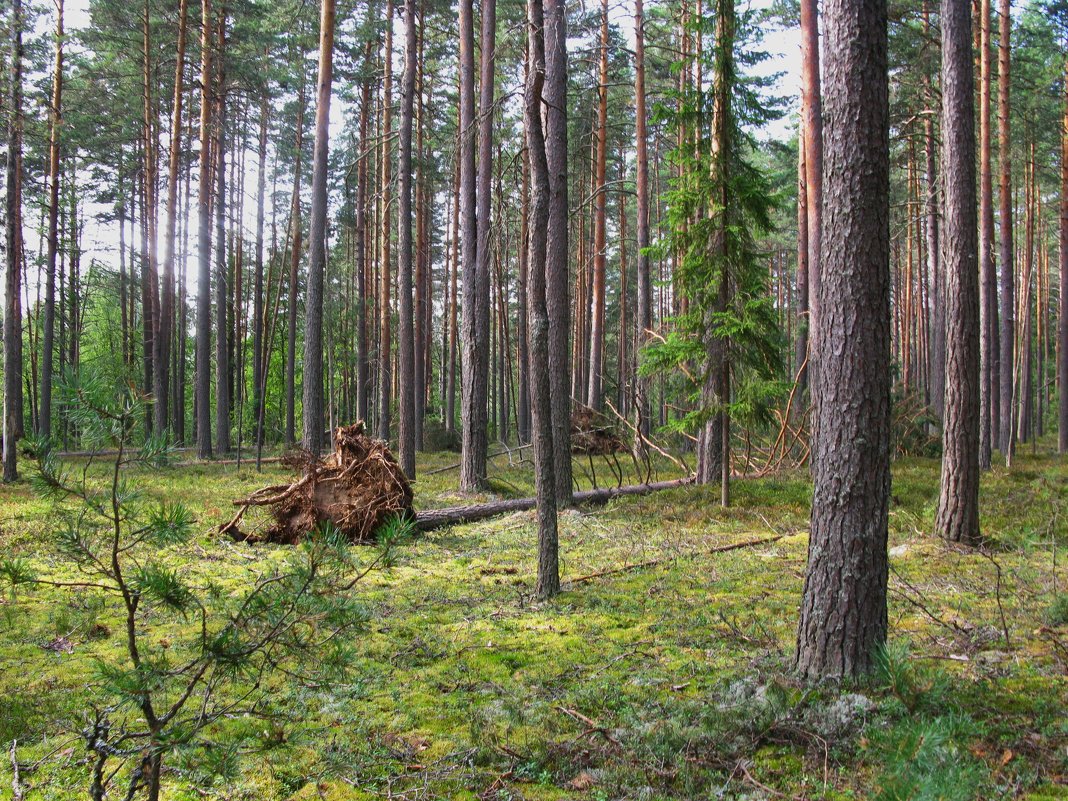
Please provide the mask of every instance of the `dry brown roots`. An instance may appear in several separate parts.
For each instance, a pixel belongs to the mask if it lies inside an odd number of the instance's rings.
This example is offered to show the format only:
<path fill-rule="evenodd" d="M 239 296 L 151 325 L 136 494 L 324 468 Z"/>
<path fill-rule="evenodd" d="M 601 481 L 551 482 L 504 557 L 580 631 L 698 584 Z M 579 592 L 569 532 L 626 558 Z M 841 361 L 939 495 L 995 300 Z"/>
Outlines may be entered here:
<path fill-rule="evenodd" d="M 302 470 L 302 477 L 290 484 L 266 487 L 235 503 L 240 509 L 231 521 L 221 527 L 220 531 L 240 539 L 253 539 L 286 544 L 297 543 L 324 522 L 332 522 L 352 543 L 372 543 L 379 528 L 393 517 L 413 515 L 413 494 L 409 482 L 384 442 L 372 439 L 364 433 L 363 423 L 353 425 L 340 427 L 334 431 L 334 451 L 322 461 L 307 453 L 296 454 L 286 461 Z M 269 507 L 274 522 L 263 533 L 245 534 L 238 526 L 249 507 Z"/>
<path fill-rule="evenodd" d="M 626 452 L 628 448 L 626 443 L 619 434 L 612 421 L 605 415 L 587 406 L 578 404 L 571 414 L 571 447 L 573 453 L 600 456 Z"/>

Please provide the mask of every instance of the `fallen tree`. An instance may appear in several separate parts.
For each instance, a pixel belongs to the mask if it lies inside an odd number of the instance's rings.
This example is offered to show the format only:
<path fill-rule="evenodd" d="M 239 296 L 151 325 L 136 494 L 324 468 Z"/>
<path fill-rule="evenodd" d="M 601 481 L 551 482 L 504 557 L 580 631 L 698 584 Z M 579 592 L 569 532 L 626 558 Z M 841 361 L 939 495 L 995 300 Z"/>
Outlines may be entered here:
<path fill-rule="evenodd" d="M 427 531 L 448 526 L 466 524 L 505 514 L 533 509 L 536 505 L 536 499 L 532 497 L 507 499 L 477 504 L 421 511 L 414 514 L 416 530 Z M 575 505 L 590 505 L 606 503 L 614 498 L 623 496 L 642 495 L 662 490 L 677 488 L 692 483 L 692 476 L 673 480 L 575 492 L 573 496 Z"/>

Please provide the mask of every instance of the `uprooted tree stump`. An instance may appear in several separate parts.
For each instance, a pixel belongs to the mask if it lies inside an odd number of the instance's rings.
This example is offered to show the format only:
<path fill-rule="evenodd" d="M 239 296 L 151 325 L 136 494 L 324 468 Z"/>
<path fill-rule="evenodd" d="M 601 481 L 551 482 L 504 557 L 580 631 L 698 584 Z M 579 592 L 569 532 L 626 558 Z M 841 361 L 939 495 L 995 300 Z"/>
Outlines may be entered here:
<path fill-rule="evenodd" d="M 266 487 L 235 503 L 240 511 L 219 530 L 236 538 L 286 544 L 297 543 L 324 522 L 330 522 L 353 543 L 372 543 L 379 528 L 394 517 L 413 517 L 413 493 L 409 482 L 385 443 L 366 436 L 362 422 L 334 430 L 334 451 L 322 461 L 310 453 L 297 453 L 286 461 L 301 470 L 302 476 L 291 484 Z M 243 516 L 250 507 L 269 507 L 274 522 L 263 533 L 245 534 L 239 528 Z"/>
<path fill-rule="evenodd" d="M 585 405 L 579 404 L 572 411 L 570 425 L 571 448 L 573 453 L 594 456 L 607 456 L 628 451 L 627 445 L 618 432 L 612 420 L 605 415 Z"/>

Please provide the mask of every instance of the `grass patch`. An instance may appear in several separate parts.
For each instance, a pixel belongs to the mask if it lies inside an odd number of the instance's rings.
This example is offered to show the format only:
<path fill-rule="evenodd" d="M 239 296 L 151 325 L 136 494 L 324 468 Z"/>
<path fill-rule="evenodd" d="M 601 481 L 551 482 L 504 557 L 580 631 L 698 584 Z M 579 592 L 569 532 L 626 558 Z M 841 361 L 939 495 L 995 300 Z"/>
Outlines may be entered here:
<path fill-rule="evenodd" d="M 239 750 L 205 747 L 175 760 L 166 777 L 167 799 L 367 799 L 380 797 L 574 799 L 763 798 L 779 793 L 806 798 L 1063 798 L 1068 740 L 1068 657 L 1063 570 L 1052 557 L 1064 544 L 1068 475 L 1063 459 L 1022 455 L 1015 470 L 996 469 L 982 478 L 982 522 L 1003 577 L 998 595 L 991 560 L 932 539 L 938 461 L 912 458 L 895 464 L 891 515 L 891 664 L 870 686 L 810 689 L 793 683 L 790 668 L 806 550 L 810 490 L 805 472 L 736 482 L 735 507 L 720 509 L 717 489 L 687 487 L 561 514 L 563 594 L 550 605 L 533 602 L 536 533 L 533 512 L 427 534 L 398 551 L 388 571 L 370 574 L 357 591 L 368 621 L 355 647 L 356 669 L 345 683 L 322 686 L 276 675 L 261 717 L 226 721 L 247 745 Z M 0 602 L 0 747 L 16 739 L 26 799 L 84 798 L 87 781 L 80 733 L 97 698 L 91 679 L 93 660 L 115 654 L 121 643 L 116 603 L 92 594 L 21 590 Z M 291 475 L 275 464 L 258 473 L 248 464 L 132 470 L 128 478 L 153 499 L 179 498 L 196 516 L 197 535 L 189 548 L 160 555 L 168 569 L 205 576 L 218 594 L 237 594 L 245 578 L 285 559 L 286 547 L 234 543 L 211 532 L 233 514 L 232 500 Z M 429 508 L 534 492 L 529 464 L 503 456 L 491 461 L 492 492 L 472 497 L 459 494 L 455 469 L 456 453 L 420 454 L 415 506 Z M 0 495 L 0 548 L 57 579 L 67 570 L 45 544 L 49 510 L 20 483 Z M 568 579 L 656 559 L 658 564 L 572 585 Z M 774 544 L 715 554 L 717 546 L 782 534 Z M 180 643 L 186 630 L 178 619 L 159 635 Z M 44 647 L 61 635 L 71 642 L 70 652 Z M 678 470 L 661 462 L 655 479 L 675 478 Z"/>

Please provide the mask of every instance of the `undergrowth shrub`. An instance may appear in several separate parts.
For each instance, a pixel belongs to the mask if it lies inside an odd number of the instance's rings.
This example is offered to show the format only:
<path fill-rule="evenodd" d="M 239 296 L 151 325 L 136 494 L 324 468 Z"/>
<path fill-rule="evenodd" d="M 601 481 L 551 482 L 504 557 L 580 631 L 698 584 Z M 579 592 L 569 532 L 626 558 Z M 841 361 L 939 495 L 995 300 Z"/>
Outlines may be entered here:
<path fill-rule="evenodd" d="M 113 452 L 104 480 L 90 467 L 64 464 L 47 440 L 33 442 L 38 469 L 33 487 L 52 503 L 52 544 L 62 563 L 60 571 L 40 575 L 27 560 L 9 559 L 0 562 L 0 573 L 13 587 L 50 588 L 81 597 L 84 613 L 95 620 L 107 604 L 118 613 L 119 648 L 101 650 L 93 668 L 94 706 L 82 711 L 86 724 L 82 733 L 89 755 L 89 797 L 159 798 L 166 758 L 173 769 L 224 779 L 235 775 L 242 747 L 254 739 L 259 749 L 283 746 L 286 740 L 273 698 L 276 674 L 296 679 L 305 687 L 345 680 L 353 662 L 352 634 L 367 616 L 351 589 L 373 566 L 387 562 L 390 550 L 407 534 L 405 521 L 394 520 L 380 539 L 381 552 L 369 566 L 359 564 L 344 535 L 325 525 L 262 572 L 240 576 L 237 590 L 221 586 L 202 562 L 194 561 L 178 569 L 174 557 L 193 545 L 195 519 L 177 498 L 156 502 L 143 496 L 126 478 L 129 468 L 161 465 L 171 452 L 163 437 L 152 437 L 137 445 L 133 435 L 145 412 L 143 400 L 130 389 L 117 396 L 99 381 L 69 379 L 61 388 L 64 412 L 91 452 Z M 71 625 L 66 606 L 51 620 L 57 632 Z"/>

